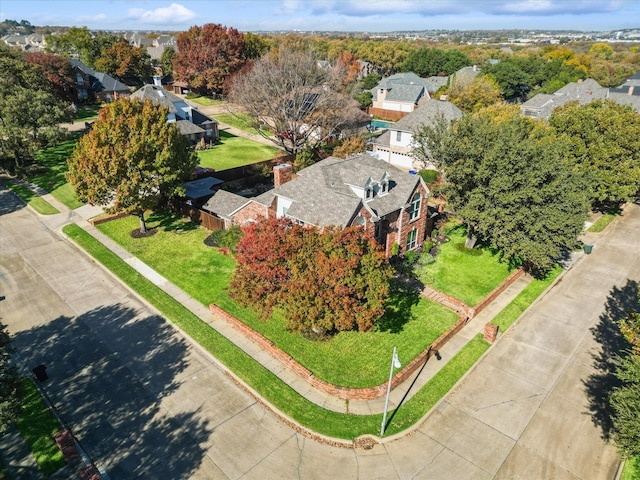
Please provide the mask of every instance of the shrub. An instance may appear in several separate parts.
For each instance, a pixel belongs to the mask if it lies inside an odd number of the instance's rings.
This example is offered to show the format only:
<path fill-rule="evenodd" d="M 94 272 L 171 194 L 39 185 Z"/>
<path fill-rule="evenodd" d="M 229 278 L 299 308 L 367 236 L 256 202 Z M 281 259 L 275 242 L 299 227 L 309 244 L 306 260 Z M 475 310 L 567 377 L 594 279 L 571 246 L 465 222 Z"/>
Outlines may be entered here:
<path fill-rule="evenodd" d="M 234 250 L 237 246 L 242 237 L 242 231 L 239 226 L 235 225 L 228 229 L 218 230 L 212 233 L 210 236 L 212 242 L 219 247 Z"/>
<path fill-rule="evenodd" d="M 430 183 L 434 183 L 437 179 L 439 174 L 437 170 L 428 169 L 424 169 L 419 171 L 419 175 L 421 176 L 425 183 L 429 184 Z"/>

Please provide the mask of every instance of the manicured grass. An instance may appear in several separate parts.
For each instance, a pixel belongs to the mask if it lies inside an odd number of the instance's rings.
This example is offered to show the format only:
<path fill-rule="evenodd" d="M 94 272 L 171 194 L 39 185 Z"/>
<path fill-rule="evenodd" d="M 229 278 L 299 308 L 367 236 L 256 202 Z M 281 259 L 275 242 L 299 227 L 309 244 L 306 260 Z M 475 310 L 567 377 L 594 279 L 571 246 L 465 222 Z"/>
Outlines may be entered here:
<path fill-rule="evenodd" d="M 9 183 L 8 185 L 10 189 L 29 205 L 42 215 L 50 215 L 60 213 L 55 207 L 29 189 L 14 183 Z"/>
<path fill-rule="evenodd" d="M 632 457 L 625 462 L 621 478 L 621 480 L 640 480 L 640 457 Z"/>
<path fill-rule="evenodd" d="M 78 136 L 54 146 L 43 149 L 36 152 L 35 157 L 38 163 L 43 167 L 41 172 L 30 176 L 28 179 L 50 193 L 69 208 L 74 209 L 84 205 L 77 198 L 73 189 L 64 176 L 68 172 L 67 159 L 73 154 Z"/>
<path fill-rule="evenodd" d="M 210 167 L 218 170 L 224 170 L 240 166 L 247 165 L 270 159 L 275 157 L 281 152 L 277 148 L 262 144 L 246 138 L 236 136 L 224 131 L 220 131 L 220 143 L 210 149 L 198 151 L 199 164 L 204 167 Z"/>
<path fill-rule="evenodd" d="M 21 414 L 17 423 L 18 431 L 28 444 L 41 471 L 46 475 L 50 475 L 65 465 L 64 457 L 52 437 L 61 429 L 59 423 L 44 403 L 37 388 L 30 379 L 22 378 L 23 401 Z"/>
<path fill-rule="evenodd" d="M 187 96 L 187 99 L 192 102 L 197 103 L 204 106 L 212 106 L 223 105 L 225 102 L 222 100 L 215 100 L 208 97 L 201 96 L 197 97 L 195 97 Z"/>
<path fill-rule="evenodd" d="M 594 233 L 599 233 L 605 230 L 608 225 L 616 218 L 622 213 L 619 210 L 614 212 L 609 212 L 603 215 L 595 222 L 589 227 L 587 231 Z"/>
<path fill-rule="evenodd" d="M 88 121 L 92 121 L 98 119 L 98 112 L 102 106 L 98 105 L 85 105 L 87 106 L 82 106 L 78 108 L 76 115 L 76 120 Z"/>
<path fill-rule="evenodd" d="M 481 246 L 477 246 L 471 250 L 464 248 L 466 236 L 464 226 L 457 224 L 451 224 L 444 230 L 450 240 L 439 246 L 440 250 L 434 263 L 428 267 L 428 271 L 433 280 L 432 287 L 456 298 L 471 306 L 475 305 L 506 279 L 512 269 L 507 262 L 500 262 L 499 254 Z"/>
<path fill-rule="evenodd" d="M 503 332 L 517 320 L 520 316 L 544 291 L 558 276 L 562 272 L 562 268 L 557 264 L 547 275 L 544 279 L 535 279 L 516 296 L 499 314 L 495 316 L 491 322 L 499 326 L 499 331 Z"/>
<path fill-rule="evenodd" d="M 396 345 L 403 362 L 413 359 L 446 330 L 456 322 L 458 316 L 445 308 L 417 296 L 397 296 L 391 299 L 391 308 L 382 320 L 380 329 L 369 333 L 343 332 L 324 342 L 315 342 L 287 332 L 284 318 L 275 312 L 265 323 L 253 310 L 240 307 L 226 293 L 235 265 L 233 258 L 203 244 L 209 232 L 198 226 L 164 214 L 155 213 L 149 216 L 148 226 L 159 228 L 154 236 L 143 239 L 132 239 L 129 233 L 137 227 L 137 219 L 128 217 L 101 224 L 99 229 L 204 305 L 214 303 L 265 336 L 307 368 L 317 377 L 334 384 L 350 387 L 369 387 L 385 383 L 388 373 L 388 357 Z"/>
<path fill-rule="evenodd" d="M 229 113 L 225 114 L 218 114 L 214 117 L 219 121 L 226 124 L 250 133 L 257 133 L 256 129 L 253 127 L 253 123 L 252 119 L 248 114 L 244 113 Z M 269 136 L 273 136 L 273 133 L 268 130 L 264 130 Z"/>
<path fill-rule="evenodd" d="M 313 431 L 336 438 L 353 439 L 364 434 L 378 435 L 383 414 L 360 416 L 339 413 L 324 409 L 303 398 L 276 376 L 252 359 L 236 346 L 203 322 L 192 313 L 145 278 L 77 225 L 71 224 L 64 227 L 63 231 L 89 253 L 153 305 L 169 320 L 174 323 L 204 348 L 218 359 L 269 402 L 286 415 Z M 438 402 L 490 346 L 478 335 L 473 339 L 440 370 L 423 388 L 397 410 L 389 412 L 386 434 L 390 435 L 402 431 L 424 416 L 433 405 Z"/>

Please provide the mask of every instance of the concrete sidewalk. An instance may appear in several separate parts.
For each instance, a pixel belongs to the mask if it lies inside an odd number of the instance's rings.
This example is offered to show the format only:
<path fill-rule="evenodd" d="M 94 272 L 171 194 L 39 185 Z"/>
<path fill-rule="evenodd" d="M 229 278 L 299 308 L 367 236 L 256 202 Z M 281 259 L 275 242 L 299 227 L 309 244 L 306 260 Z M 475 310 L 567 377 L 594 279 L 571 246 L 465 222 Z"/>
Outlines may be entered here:
<path fill-rule="evenodd" d="M 112 251 L 142 275 L 164 291 L 270 371 L 298 393 L 317 405 L 337 412 L 364 415 L 380 413 L 384 412 L 385 396 L 370 400 L 344 400 L 315 388 L 297 374 L 235 329 L 223 319 L 215 315 L 206 307 L 151 268 L 132 255 L 90 223 L 89 219 L 103 212 L 101 208 L 87 205 L 71 211 L 49 194 L 39 191 L 43 198 L 58 208 L 62 213 L 49 216 L 40 216 L 41 222 L 58 234 L 66 223 L 74 222 Z M 432 358 L 405 381 L 392 390 L 390 395 L 389 408 L 394 409 L 403 401 L 409 400 L 435 375 L 475 336 L 483 331 L 484 325 L 512 301 L 532 280 L 530 276 L 526 275 L 520 278 L 471 321 L 439 351 L 440 359 Z M 402 352 L 398 352 L 401 359 L 406 363 L 412 359 L 402 359 Z"/>

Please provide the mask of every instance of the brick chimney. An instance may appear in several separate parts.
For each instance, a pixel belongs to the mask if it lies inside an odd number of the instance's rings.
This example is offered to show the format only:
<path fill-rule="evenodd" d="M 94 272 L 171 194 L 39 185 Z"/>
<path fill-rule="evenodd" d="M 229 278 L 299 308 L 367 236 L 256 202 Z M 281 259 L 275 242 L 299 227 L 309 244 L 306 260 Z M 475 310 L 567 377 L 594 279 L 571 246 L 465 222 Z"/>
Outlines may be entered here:
<path fill-rule="evenodd" d="M 278 187 L 291 180 L 292 176 L 292 172 L 293 168 L 291 164 L 282 164 L 274 167 L 273 171 L 274 175 L 274 187 Z"/>

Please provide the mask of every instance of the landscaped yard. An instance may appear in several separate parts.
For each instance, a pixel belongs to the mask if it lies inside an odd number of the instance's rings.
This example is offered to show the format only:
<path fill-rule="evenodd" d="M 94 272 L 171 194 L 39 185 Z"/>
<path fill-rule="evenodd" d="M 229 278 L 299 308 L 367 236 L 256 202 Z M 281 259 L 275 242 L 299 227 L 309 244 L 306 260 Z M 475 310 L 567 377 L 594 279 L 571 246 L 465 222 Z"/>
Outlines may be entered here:
<path fill-rule="evenodd" d="M 450 241 L 439 245 L 440 253 L 435 257 L 437 261 L 428 267 L 429 273 L 433 280 L 432 287 L 464 302 L 470 306 L 474 306 L 495 288 L 502 283 L 512 270 L 508 263 L 500 261 L 499 254 L 481 246 L 477 246 L 471 250 L 464 248 L 466 236 L 464 226 L 457 224 L 450 224 L 444 229 Z"/>
<path fill-rule="evenodd" d="M 210 149 L 198 151 L 199 165 L 212 168 L 218 171 L 255 163 L 276 157 L 281 151 L 274 147 L 262 144 L 246 138 L 236 136 L 224 131 L 220 131 L 220 143 Z"/>
<path fill-rule="evenodd" d="M 190 95 L 186 97 L 190 101 L 204 106 L 221 105 L 225 103 L 223 100 L 215 100 L 208 97 L 202 96 L 194 96 Z"/>
<path fill-rule="evenodd" d="M 58 213 L 60 211 L 31 190 L 11 181 L 8 185 L 10 189 L 24 201 L 42 215 L 50 215 Z"/>
<path fill-rule="evenodd" d="M 250 133 L 257 133 L 256 129 L 252 125 L 252 119 L 248 114 L 244 113 L 227 113 L 225 114 L 219 114 L 215 115 L 215 119 L 221 122 L 234 127 Z M 268 130 L 264 130 L 269 136 L 273 136 L 273 133 Z"/>
<path fill-rule="evenodd" d="M 151 214 L 147 220 L 150 227 L 158 226 L 158 233 L 145 239 L 132 239 L 129 233 L 137 227 L 137 219 L 128 217 L 99 225 L 99 229 L 122 245 L 129 251 L 205 305 L 214 303 L 260 332 L 314 373 L 317 377 L 335 384 L 353 387 L 367 387 L 382 384 L 387 379 L 389 358 L 394 346 L 397 346 L 400 357 L 404 362 L 410 361 L 457 320 L 457 316 L 443 307 L 416 296 L 399 296 L 392 299 L 391 307 L 377 331 L 368 333 L 344 332 L 325 342 L 314 342 L 286 332 L 283 318 L 275 313 L 267 322 L 260 320 L 255 312 L 238 306 L 227 294 L 228 282 L 235 266 L 233 258 L 203 244 L 209 232 L 190 223 L 161 214 Z"/>
<path fill-rule="evenodd" d="M 67 159 L 73 154 L 77 140 L 77 136 L 58 145 L 40 150 L 36 152 L 35 157 L 38 164 L 42 167 L 40 172 L 29 176 L 28 180 L 36 184 L 53 195 L 57 199 L 71 209 L 77 208 L 83 205 L 77 198 L 73 189 L 64 176 L 68 170 Z"/>

